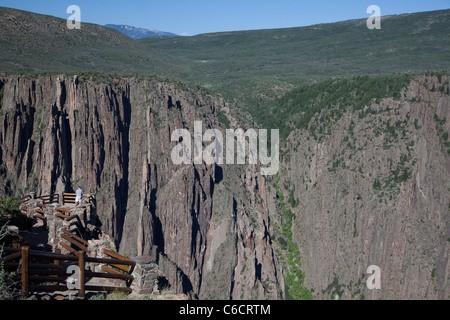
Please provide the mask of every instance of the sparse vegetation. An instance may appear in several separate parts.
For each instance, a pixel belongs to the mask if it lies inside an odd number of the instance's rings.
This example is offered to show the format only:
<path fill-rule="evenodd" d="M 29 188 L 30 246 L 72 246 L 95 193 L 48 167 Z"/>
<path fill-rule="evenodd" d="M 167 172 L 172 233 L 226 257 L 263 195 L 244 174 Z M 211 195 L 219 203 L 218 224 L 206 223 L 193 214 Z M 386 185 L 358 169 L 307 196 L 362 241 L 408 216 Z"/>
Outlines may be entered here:
<path fill-rule="evenodd" d="M 14 280 L 15 273 L 7 273 L 4 268 L 3 261 L 0 264 L 0 300 L 12 300 L 17 294 L 15 287 L 16 283 Z M 2 217 L 0 214 L 0 257 L 2 257 L 3 251 L 2 249 L 4 244 L 5 238 L 9 237 L 9 233 L 6 228 L 6 224 L 1 222 Z M 0 213 L 1 215 L 1 210 Z"/>
<path fill-rule="evenodd" d="M 217 114 L 217 118 L 220 123 L 224 124 L 226 128 L 230 128 L 230 122 L 229 120 L 225 114 L 222 110 L 219 110 Z"/>
<path fill-rule="evenodd" d="M 0 228 L 7 223 L 5 222 L 9 222 L 14 225 L 15 225 L 21 229 L 27 229 L 31 227 L 33 222 L 33 219 L 27 217 L 21 214 L 20 213 L 19 208 L 20 202 L 20 198 L 8 197 L 0 200 Z"/>
<path fill-rule="evenodd" d="M 278 238 L 279 244 L 283 251 L 288 251 L 280 257 L 282 264 L 285 260 L 288 264 L 284 264 L 286 273 L 285 277 L 286 299 L 291 300 L 312 300 L 312 295 L 310 290 L 304 286 L 304 274 L 301 268 L 301 264 L 300 251 L 297 244 L 293 241 L 292 226 L 292 221 L 294 217 L 293 213 L 286 207 L 283 194 L 279 186 L 279 176 L 275 174 L 274 182 L 274 186 L 276 190 L 281 210 L 283 223 L 281 227 L 283 236 Z"/>
<path fill-rule="evenodd" d="M 448 40 L 449 31 L 448 11 L 434 11 L 393 17 L 384 21 L 382 30 L 376 33 L 368 33 L 364 20 L 356 20 L 298 28 L 263 30 L 208 34 L 191 37 L 163 37 L 142 39 L 138 41 L 151 49 L 166 53 L 188 67 L 191 71 L 180 73 L 183 80 L 196 83 L 212 89 L 232 101 L 236 99 L 246 105 L 253 115 L 294 87 L 305 84 L 317 83 L 332 77 L 352 77 L 358 75 L 386 74 L 449 69 Z M 431 24 L 431 29 L 426 32 L 411 33 L 411 25 Z M 387 88 L 385 84 L 381 89 L 385 93 Z M 394 88 L 388 87 L 389 93 Z"/>
<path fill-rule="evenodd" d="M 314 135 L 331 134 L 331 125 L 339 120 L 342 115 L 350 107 L 355 111 L 361 110 L 372 103 L 376 103 L 387 97 L 399 98 L 401 90 L 409 84 L 411 75 L 372 76 L 360 76 L 350 79 L 329 79 L 317 84 L 301 86 L 287 93 L 270 108 L 270 116 L 265 115 L 263 110 L 256 114 L 258 121 L 268 128 L 280 128 L 281 137 L 286 138 L 293 129 L 307 129 Z M 352 137 L 354 128 L 352 123 L 346 132 Z M 396 135 L 394 127 L 387 127 L 392 134 Z M 391 89 L 386 93 L 386 87 Z"/>

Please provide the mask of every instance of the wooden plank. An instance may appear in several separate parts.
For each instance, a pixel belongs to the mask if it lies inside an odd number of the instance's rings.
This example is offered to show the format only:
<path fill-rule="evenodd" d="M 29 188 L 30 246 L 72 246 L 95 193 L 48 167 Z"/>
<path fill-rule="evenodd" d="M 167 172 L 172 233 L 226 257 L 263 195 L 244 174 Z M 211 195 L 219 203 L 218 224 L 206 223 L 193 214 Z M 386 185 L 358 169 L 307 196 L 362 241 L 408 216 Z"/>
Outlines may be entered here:
<path fill-rule="evenodd" d="M 59 202 L 59 196 L 54 196 L 52 197 L 43 199 L 44 204 L 57 203 Z"/>
<path fill-rule="evenodd" d="M 30 249 L 27 245 L 26 247 L 22 247 L 21 252 L 21 256 L 22 258 L 21 262 L 22 266 L 21 270 L 22 296 L 24 297 L 28 296 L 29 292 L 29 276 L 28 272 L 29 256 L 29 249 Z"/>
<path fill-rule="evenodd" d="M 37 213 L 45 214 L 45 211 L 41 209 L 35 209 L 34 212 Z"/>
<path fill-rule="evenodd" d="M 67 217 L 67 221 L 71 221 L 72 220 L 77 219 L 80 224 L 81 222 L 78 215 L 76 214 L 75 214 L 73 215 L 68 218 Z"/>
<path fill-rule="evenodd" d="M 48 270 L 64 270 L 64 267 L 59 265 L 52 264 L 38 263 L 30 263 L 29 265 L 30 271 L 31 269 Z M 12 267 L 19 267 L 20 265 L 20 263 L 6 263 L 5 266 Z"/>
<path fill-rule="evenodd" d="M 123 273 L 115 269 L 109 267 L 105 265 L 102 265 L 101 268 L 102 271 L 113 274 L 123 274 Z"/>
<path fill-rule="evenodd" d="M 22 254 L 19 250 L 19 252 L 14 253 L 4 257 L 0 259 L 0 262 L 6 262 L 20 258 L 22 255 Z"/>
<path fill-rule="evenodd" d="M 30 255 L 32 258 L 39 259 L 51 260 L 70 261 L 76 261 L 77 259 L 76 257 L 69 255 L 58 254 L 54 253 L 50 253 L 42 252 L 32 250 L 30 251 Z"/>
<path fill-rule="evenodd" d="M 121 260 L 112 259 L 102 258 L 96 258 L 86 257 L 86 262 L 100 263 L 109 264 L 117 264 L 126 265 L 135 266 L 136 262 L 135 261 Z"/>
<path fill-rule="evenodd" d="M 58 270 L 60 267 L 60 271 L 62 269 L 64 269 L 64 267 L 60 265 L 60 260 L 54 259 L 56 260 L 53 260 L 54 265 Z M 61 250 L 60 249 L 56 249 L 55 252 L 56 253 L 60 254 L 61 252 Z M 58 285 L 58 283 L 57 282 L 53 282 L 53 285 Z"/>
<path fill-rule="evenodd" d="M 103 273 L 86 271 L 85 274 L 86 277 L 90 278 L 92 277 L 113 279 L 128 280 L 132 280 L 135 278 L 131 275 L 129 274 L 117 273 L 119 274 Z"/>
<path fill-rule="evenodd" d="M 48 199 L 55 198 L 59 198 L 59 194 L 51 194 L 47 195 L 43 195 L 36 198 L 38 199 Z"/>
<path fill-rule="evenodd" d="M 35 213 L 33 216 L 42 220 L 45 220 L 46 218 L 46 217 L 38 213 Z"/>
<path fill-rule="evenodd" d="M 45 276 L 68 276 L 73 275 L 68 273 L 67 273 L 64 268 L 61 270 L 54 270 L 36 269 L 31 269 L 29 270 L 29 274 Z"/>
<path fill-rule="evenodd" d="M 65 291 L 69 290 L 67 286 L 68 285 L 32 285 L 34 286 L 30 286 L 29 289 L 31 292 L 35 292 L 52 291 Z"/>
<path fill-rule="evenodd" d="M 103 249 L 103 253 L 107 254 L 107 255 L 120 260 L 122 261 L 126 260 L 127 261 L 131 261 L 131 259 L 130 259 L 112 251 L 107 249 Z M 121 265 L 123 264 L 115 263 L 110 265 L 112 266 L 126 272 L 130 272 L 131 268 L 132 267 Z"/>
<path fill-rule="evenodd" d="M 131 267 L 129 266 L 125 266 L 121 264 L 109 264 L 112 266 L 123 271 L 128 273 L 129 271 L 130 273 Z"/>
<path fill-rule="evenodd" d="M 55 216 L 65 219 L 70 218 L 70 216 L 59 213 L 55 213 Z"/>
<path fill-rule="evenodd" d="M 121 255 L 117 253 L 110 250 L 104 248 L 103 251 L 103 253 L 107 254 L 107 255 L 120 260 L 125 260 L 132 261 L 131 259 Z"/>
<path fill-rule="evenodd" d="M 2 248 L 4 252 L 16 252 L 20 251 L 20 248 L 4 247 Z"/>
<path fill-rule="evenodd" d="M 66 280 L 65 278 L 50 276 L 33 276 L 35 275 L 31 276 L 30 277 L 29 281 L 38 282 L 65 282 Z"/>
<path fill-rule="evenodd" d="M 63 195 L 75 195 L 76 197 L 76 193 L 63 193 Z"/>
<path fill-rule="evenodd" d="M 72 244 L 76 246 L 85 252 L 87 252 L 87 248 L 82 244 L 74 239 L 64 234 L 61 234 L 61 238 L 68 241 Z"/>
<path fill-rule="evenodd" d="M 78 296 L 83 299 L 84 299 L 85 295 L 85 252 L 81 251 L 78 251 L 77 255 L 78 257 L 79 277 L 79 281 Z"/>
<path fill-rule="evenodd" d="M 59 207 L 56 207 L 55 210 L 62 212 L 70 213 L 71 212 L 70 209 L 63 208 Z"/>
<path fill-rule="evenodd" d="M 85 290 L 88 291 L 106 291 L 110 292 L 119 291 L 131 293 L 132 291 L 132 289 L 127 287 L 120 287 L 102 286 L 85 286 Z"/>
<path fill-rule="evenodd" d="M 64 248 L 70 252 L 75 255 L 77 254 L 77 251 L 63 243 L 63 241 L 62 243 L 60 240 L 59 245 Z"/>
<path fill-rule="evenodd" d="M 44 252 L 35 250 L 30 250 L 30 257 L 38 259 L 42 259 L 53 260 L 55 259 L 63 261 L 77 261 L 77 258 L 73 256 L 53 253 Z M 136 262 L 132 260 L 128 261 L 129 260 L 121 260 L 104 258 L 100 258 L 86 257 L 85 261 L 88 262 L 108 264 L 118 264 L 134 266 L 136 265 Z M 8 247 L 4 247 L 3 250 L 6 252 L 16 252 L 20 251 L 20 249 Z"/>
<path fill-rule="evenodd" d="M 88 241 L 87 241 L 76 235 L 65 229 L 61 229 L 63 232 L 74 238 L 82 243 L 83 243 L 87 246 L 89 246 L 89 245 Z"/>
<path fill-rule="evenodd" d="M 67 280 L 59 277 L 45 276 L 30 275 L 29 278 L 29 282 L 53 282 L 55 281 L 60 282 L 64 282 Z M 20 278 L 21 277 L 18 276 L 14 277 L 14 280 L 20 280 Z"/>

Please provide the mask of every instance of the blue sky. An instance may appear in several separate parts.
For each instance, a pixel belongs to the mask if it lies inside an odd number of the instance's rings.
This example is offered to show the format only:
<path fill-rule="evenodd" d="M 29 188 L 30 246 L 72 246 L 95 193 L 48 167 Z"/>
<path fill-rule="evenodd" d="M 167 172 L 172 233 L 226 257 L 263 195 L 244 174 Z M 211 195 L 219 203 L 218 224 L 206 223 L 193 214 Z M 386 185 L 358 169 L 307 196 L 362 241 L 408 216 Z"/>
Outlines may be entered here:
<path fill-rule="evenodd" d="M 429 0 L 425 1 L 411 0 L 342 0 L 318 0 L 314 1 L 292 0 L 157 0 L 111 0 L 107 1 L 89 0 L 0 0 L 0 6 L 4 6 L 64 18 L 70 16 L 65 12 L 68 6 L 74 4 L 81 8 L 81 21 L 99 24 L 123 24 L 181 34 L 193 35 L 203 33 L 245 30 L 292 27 L 340 21 L 344 20 L 370 17 L 366 12 L 367 7 L 371 5 L 378 5 L 381 9 L 381 15 L 387 15 L 446 9 L 450 9 L 450 0 Z"/>

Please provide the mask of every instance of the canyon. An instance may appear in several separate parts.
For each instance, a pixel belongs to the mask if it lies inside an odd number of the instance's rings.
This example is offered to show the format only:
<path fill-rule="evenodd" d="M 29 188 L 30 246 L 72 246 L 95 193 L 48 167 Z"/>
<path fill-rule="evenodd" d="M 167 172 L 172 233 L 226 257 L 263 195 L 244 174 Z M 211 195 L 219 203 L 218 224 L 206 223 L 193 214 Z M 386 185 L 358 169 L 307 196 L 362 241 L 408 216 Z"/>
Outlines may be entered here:
<path fill-rule="evenodd" d="M 176 145 L 171 140 L 171 132 L 179 128 L 194 129 L 189 127 L 197 119 L 202 119 L 204 124 L 217 128 L 221 126 L 215 118 L 216 110 L 226 105 L 222 99 L 179 85 L 153 80 L 121 79 L 112 84 L 96 83 L 79 77 L 51 76 L 34 79 L 16 77 L 4 78 L 0 81 L 3 93 L 1 108 L 0 160 L 1 166 L 1 194 L 18 195 L 28 191 L 41 193 L 69 191 L 76 185 L 81 185 L 86 192 L 96 193 L 98 214 L 102 224 L 102 230 L 113 238 L 120 252 L 132 256 L 148 254 L 156 244 L 160 255 L 160 268 L 165 268 L 170 284 L 179 292 L 192 292 L 200 298 L 244 298 L 281 297 L 280 280 L 270 242 L 268 212 L 248 201 L 249 191 L 242 182 L 258 178 L 255 172 L 245 174 L 239 168 L 201 165 L 173 165 L 169 151 Z M 265 289 L 266 283 L 272 283 L 272 290 Z"/>
<path fill-rule="evenodd" d="M 449 78 L 445 76 L 416 76 L 402 92 L 399 99 L 387 98 L 358 110 L 348 107 L 343 115 L 329 125 L 328 134 L 316 136 L 303 129 L 294 130 L 280 146 L 280 172 L 275 176 L 262 176 L 257 164 L 208 164 L 177 165 L 172 162 L 170 153 L 178 141 L 170 141 L 174 131 L 182 127 L 193 134 L 195 121 L 202 121 L 204 129 L 217 128 L 225 133 L 226 126 L 218 121 L 219 113 L 224 114 L 233 127 L 248 127 L 250 116 L 217 96 L 197 87 L 191 87 L 179 82 L 150 78 L 126 77 L 93 81 L 92 77 L 56 75 L 38 77 L 6 76 L 0 77 L 0 196 L 19 196 L 31 190 L 40 194 L 69 191 L 80 184 L 86 192 L 96 193 L 98 214 L 102 230 L 113 239 L 119 252 L 131 256 L 159 251 L 159 265 L 174 290 L 201 299 L 286 299 L 301 291 L 300 296 L 318 299 L 449 299 L 450 199 L 450 158 L 444 133 L 449 131 Z M 369 264 L 381 267 L 382 290 L 369 290 L 365 284 Z M 298 292 L 293 282 L 303 285 Z"/>
<path fill-rule="evenodd" d="M 80 185 L 85 193 L 95 194 L 95 210 L 99 220 L 98 227 L 123 256 L 157 255 L 158 267 L 173 292 L 194 299 L 246 300 L 259 299 L 342 299 L 346 300 L 421 299 L 450 299 L 450 89 L 448 40 L 450 9 L 384 17 L 381 30 L 368 30 L 365 18 L 306 27 L 217 33 L 186 37 L 154 37 L 136 40 L 108 27 L 85 23 L 80 30 L 68 30 L 66 20 L 0 6 L 0 199 L 34 193 L 41 195 L 74 191 Z M 214 145 L 211 135 L 226 137 L 228 131 L 241 132 L 260 134 L 259 147 L 268 145 L 278 161 L 251 161 L 258 147 L 249 140 L 246 157 L 227 163 L 209 157 L 192 157 L 185 161 L 173 161 L 172 151 L 186 150 L 189 139 L 191 152 L 204 150 L 206 156 Z M 380 269 L 381 289 L 368 289 L 369 265 Z M 260 137 L 264 129 L 271 132 L 272 142 Z M 273 133 L 279 131 L 279 144 L 274 144 Z M 241 136 L 235 145 L 243 145 L 247 138 Z"/>

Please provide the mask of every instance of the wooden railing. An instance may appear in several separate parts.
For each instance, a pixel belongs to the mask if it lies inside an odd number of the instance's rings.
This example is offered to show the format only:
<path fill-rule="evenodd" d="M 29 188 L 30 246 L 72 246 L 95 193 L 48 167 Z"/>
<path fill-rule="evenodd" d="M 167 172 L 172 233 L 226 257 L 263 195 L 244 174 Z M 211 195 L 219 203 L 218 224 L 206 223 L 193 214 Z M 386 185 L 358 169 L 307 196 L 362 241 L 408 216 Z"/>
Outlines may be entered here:
<path fill-rule="evenodd" d="M 21 203 L 19 207 L 20 212 L 24 215 L 28 215 L 28 213 L 29 201 L 31 200 L 31 196 L 29 195 L 27 195 L 21 198 Z"/>
<path fill-rule="evenodd" d="M 63 219 L 69 219 L 71 217 L 70 212 L 71 212 L 70 209 L 58 207 L 56 207 L 55 209 L 56 213 L 55 211 L 54 215 Z"/>
<path fill-rule="evenodd" d="M 45 213 L 45 211 L 39 207 L 40 208 L 36 208 L 33 212 L 33 217 L 35 217 L 44 221 L 46 220 Z"/>
<path fill-rule="evenodd" d="M 68 245 L 61 241 L 59 241 L 59 245 L 63 248 L 75 255 L 76 255 L 79 250 L 81 250 L 85 252 L 89 251 L 88 250 L 89 243 L 82 238 L 76 235 L 65 229 L 61 229 L 62 233 L 61 235 L 61 239 L 68 241 L 71 246 Z M 75 250 L 72 246 L 76 246 Z"/>
<path fill-rule="evenodd" d="M 59 194 L 51 194 L 49 195 L 43 195 L 36 198 L 38 199 L 42 199 L 43 203 L 46 204 L 59 203 Z"/>
<path fill-rule="evenodd" d="M 12 243 L 13 248 L 19 248 L 22 246 L 29 246 L 29 242 L 25 239 L 19 234 L 13 231 L 10 231 L 10 235 L 14 237 L 14 239 Z"/>
<path fill-rule="evenodd" d="M 21 203 L 25 204 L 29 204 L 29 200 L 31 200 L 31 196 L 29 195 L 25 195 L 27 196 L 23 196 L 21 199 Z"/>
<path fill-rule="evenodd" d="M 101 267 L 103 272 L 104 271 L 113 274 L 123 274 L 123 272 L 130 273 L 131 273 L 134 265 L 126 265 L 114 263 L 115 264 L 110 264 L 110 266 L 102 265 Z M 128 258 L 117 253 L 107 249 L 102 249 L 103 253 L 110 257 L 114 259 L 117 259 L 121 261 L 132 261 L 132 260 Z"/>
<path fill-rule="evenodd" d="M 63 205 L 67 203 L 75 203 L 76 195 L 75 193 L 63 193 Z"/>
<path fill-rule="evenodd" d="M 28 205 L 22 204 L 19 207 L 20 212 L 22 215 L 26 215 L 27 217 L 28 213 Z"/>
<path fill-rule="evenodd" d="M 67 203 L 75 203 L 76 195 L 76 193 L 63 193 L 63 205 Z M 93 199 L 93 195 L 91 194 L 82 194 L 82 199 L 87 199 L 90 203 Z"/>
<path fill-rule="evenodd" d="M 135 262 L 127 258 L 119 256 L 126 259 L 92 258 L 86 256 L 86 252 L 82 250 L 76 252 L 76 255 L 65 255 L 58 253 L 50 253 L 32 250 L 27 246 L 19 248 L 3 248 L 3 251 L 10 254 L 0 259 L 6 270 L 16 270 L 17 274 L 15 280 L 20 281 L 22 296 L 26 297 L 31 292 L 54 291 L 67 291 L 70 287 L 60 284 L 67 281 L 68 277 L 73 276 L 73 274 L 68 273 L 66 268 L 61 265 L 61 261 L 65 261 L 72 265 L 78 265 L 78 280 L 77 278 L 78 297 L 84 299 L 86 291 L 117 291 L 132 292 L 129 284 L 134 278 L 130 273 L 135 264 Z M 128 286 L 97 286 L 85 285 L 90 278 L 95 278 L 118 279 L 127 281 Z M 105 264 L 126 269 L 128 269 L 128 273 L 114 272 L 93 272 L 86 269 L 86 263 L 94 263 Z M 52 285 L 41 283 L 53 282 Z"/>

